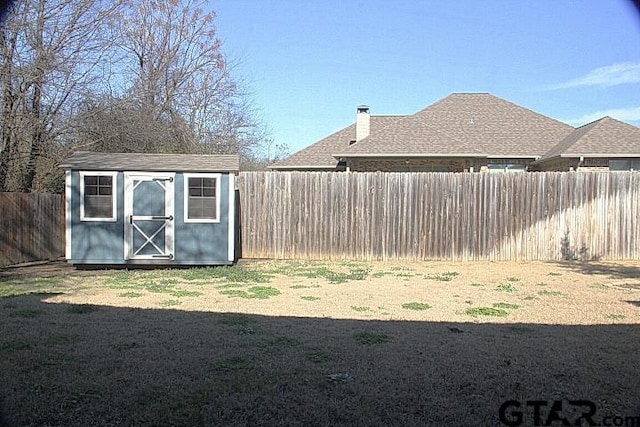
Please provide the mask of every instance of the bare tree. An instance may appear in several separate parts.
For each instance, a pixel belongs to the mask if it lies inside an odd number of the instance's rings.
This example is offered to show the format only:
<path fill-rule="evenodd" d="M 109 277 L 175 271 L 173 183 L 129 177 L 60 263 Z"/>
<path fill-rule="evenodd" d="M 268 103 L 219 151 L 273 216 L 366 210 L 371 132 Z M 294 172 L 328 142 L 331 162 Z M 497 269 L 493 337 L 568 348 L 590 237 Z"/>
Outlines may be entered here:
<path fill-rule="evenodd" d="M 241 153 L 249 151 L 259 140 L 256 124 L 240 90 L 230 75 L 228 64 L 221 52 L 221 43 L 216 34 L 213 12 L 205 13 L 204 8 L 205 2 L 200 0 L 129 0 L 122 16 L 117 22 L 118 42 L 126 57 L 121 69 L 123 74 L 136 76 L 127 92 L 127 96 L 132 97 L 152 113 L 154 120 L 185 128 L 183 135 L 186 151 L 233 152 Z"/>
<path fill-rule="evenodd" d="M 42 157 L 55 150 L 52 145 L 62 143 L 68 131 L 69 119 L 74 113 L 82 94 L 92 90 L 112 39 L 107 33 L 107 21 L 119 7 L 119 3 L 105 0 L 16 0 L 3 24 L 1 40 L 3 99 L 2 157 L 5 163 L 0 162 L 0 189 L 6 189 L 6 178 L 10 163 L 18 164 L 14 168 L 22 175 L 16 187 L 22 191 L 34 190 L 38 164 Z"/>
<path fill-rule="evenodd" d="M 2 89 L 0 156 L 0 191 L 11 190 L 29 191 L 60 188 L 61 172 L 55 167 L 59 159 L 74 150 L 213 153 L 239 153 L 249 160 L 266 138 L 264 130 L 258 123 L 245 95 L 230 74 L 230 66 L 221 52 L 221 43 L 217 36 L 213 12 L 204 12 L 205 0 L 16 0 L 0 28 L 0 82 Z"/>

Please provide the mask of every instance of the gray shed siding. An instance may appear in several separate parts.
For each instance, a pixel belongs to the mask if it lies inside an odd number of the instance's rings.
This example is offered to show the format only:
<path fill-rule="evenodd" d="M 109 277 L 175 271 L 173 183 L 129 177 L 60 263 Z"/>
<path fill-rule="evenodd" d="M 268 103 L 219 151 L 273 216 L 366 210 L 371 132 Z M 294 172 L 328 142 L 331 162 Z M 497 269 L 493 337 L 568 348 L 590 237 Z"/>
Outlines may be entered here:
<path fill-rule="evenodd" d="M 78 171 L 71 171 L 71 199 L 69 203 L 70 215 L 71 260 L 78 263 L 115 264 L 124 262 L 124 177 L 122 173 L 118 173 L 116 178 L 117 194 L 117 211 L 116 222 L 86 221 L 80 221 L 80 175 Z"/>
<path fill-rule="evenodd" d="M 80 170 L 70 170 L 67 207 L 69 213 L 67 235 L 69 247 L 67 251 L 68 262 L 75 264 L 126 264 L 131 263 L 144 264 L 191 265 L 220 265 L 233 263 L 233 255 L 230 260 L 229 254 L 234 252 L 233 245 L 235 241 L 235 216 L 234 205 L 229 210 L 230 192 L 230 173 L 222 173 L 220 179 L 220 204 L 219 223 L 201 223 L 185 222 L 184 201 L 184 172 L 175 172 L 174 195 L 174 259 L 145 262 L 138 260 L 125 260 L 125 226 L 124 222 L 125 188 L 124 172 L 118 172 L 116 179 L 116 199 L 117 213 L 115 222 L 97 221 L 80 221 Z"/>
<path fill-rule="evenodd" d="M 175 256 L 176 262 L 182 264 L 205 263 L 212 260 L 218 260 L 222 261 L 228 259 L 228 244 L 234 242 L 229 242 L 229 174 L 222 174 L 221 179 L 220 221 L 216 223 L 188 223 L 184 221 L 184 177 L 183 173 L 176 173 L 175 188 Z"/>

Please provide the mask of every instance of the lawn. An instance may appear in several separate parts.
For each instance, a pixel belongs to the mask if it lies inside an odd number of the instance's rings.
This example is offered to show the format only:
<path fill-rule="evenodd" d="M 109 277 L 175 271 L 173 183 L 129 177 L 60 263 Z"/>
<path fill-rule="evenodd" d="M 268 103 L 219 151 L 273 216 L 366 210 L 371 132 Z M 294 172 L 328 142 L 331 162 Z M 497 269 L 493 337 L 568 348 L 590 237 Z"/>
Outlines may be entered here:
<path fill-rule="evenodd" d="M 447 263 L 273 262 L 245 263 L 232 267 L 162 270 L 79 271 L 68 267 L 0 270 L 0 425 L 13 426 L 366 426 L 375 425 L 500 426 L 499 406 L 508 399 L 521 402 L 525 426 L 533 423 L 533 408 L 525 405 L 528 400 L 550 401 L 541 411 L 544 421 L 553 400 L 590 400 L 598 410 L 593 418 L 640 416 L 640 390 L 637 386 L 637 368 L 640 364 L 640 263 L 495 263 L 491 262 Z M 563 414 L 573 423 L 579 415 L 567 409 Z"/>

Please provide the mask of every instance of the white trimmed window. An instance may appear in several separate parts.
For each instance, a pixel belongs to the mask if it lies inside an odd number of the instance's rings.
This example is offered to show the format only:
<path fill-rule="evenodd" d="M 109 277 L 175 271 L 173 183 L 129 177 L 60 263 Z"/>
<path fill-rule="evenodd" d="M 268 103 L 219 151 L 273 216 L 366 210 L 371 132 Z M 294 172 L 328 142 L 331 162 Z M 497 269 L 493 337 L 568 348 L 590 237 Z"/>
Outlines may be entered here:
<path fill-rule="evenodd" d="M 117 176 L 117 172 L 80 171 L 80 213 L 82 221 L 116 221 L 117 199 L 117 191 L 116 186 Z"/>
<path fill-rule="evenodd" d="M 185 222 L 219 222 L 221 174 L 184 173 L 184 183 L 185 187 L 184 192 L 184 212 Z"/>

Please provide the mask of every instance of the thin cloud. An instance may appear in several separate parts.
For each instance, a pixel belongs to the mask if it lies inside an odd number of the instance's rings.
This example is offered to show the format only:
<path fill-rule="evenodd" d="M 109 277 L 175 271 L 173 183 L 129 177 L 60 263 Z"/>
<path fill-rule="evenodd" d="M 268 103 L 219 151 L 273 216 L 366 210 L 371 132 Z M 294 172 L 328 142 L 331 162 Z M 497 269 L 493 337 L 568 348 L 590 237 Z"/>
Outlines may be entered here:
<path fill-rule="evenodd" d="M 640 123 L 640 107 L 633 107 L 631 108 L 625 108 L 604 110 L 584 115 L 575 119 L 565 120 L 565 122 L 574 126 L 581 126 L 607 116 L 609 116 L 618 120 L 631 123 L 635 122 Z"/>
<path fill-rule="evenodd" d="M 581 77 L 562 83 L 548 87 L 549 90 L 558 89 L 562 89 L 580 87 L 593 86 L 608 87 L 626 84 L 640 83 L 640 63 L 625 62 L 611 65 L 598 68 Z"/>

